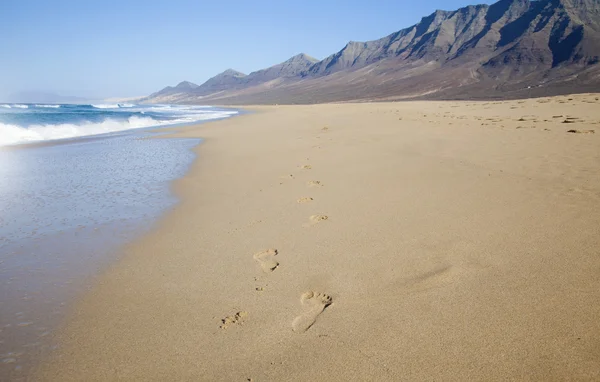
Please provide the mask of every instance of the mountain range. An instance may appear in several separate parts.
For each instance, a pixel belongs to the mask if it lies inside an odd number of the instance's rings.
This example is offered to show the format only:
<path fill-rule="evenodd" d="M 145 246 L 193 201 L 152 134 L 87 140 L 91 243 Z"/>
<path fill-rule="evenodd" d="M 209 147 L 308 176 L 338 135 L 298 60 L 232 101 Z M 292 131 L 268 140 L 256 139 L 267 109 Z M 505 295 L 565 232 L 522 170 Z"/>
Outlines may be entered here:
<path fill-rule="evenodd" d="M 229 69 L 200 85 L 184 81 L 174 87 L 168 87 L 143 99 L 144 102 L 169 103 L 256 104 L 280 104 L 411 99 L 448 99 L 509 98 L 600 91 L 600 0 L 501 0 L 491 5 L 472 5 L 453 11 L 436 11 L 413 26 L 400 30 L 380 39 L 366 42 L 350 42 L 339 51 L 319 61 L 305 54 L 299 54 L 280 64 L 248 74 Z"/>

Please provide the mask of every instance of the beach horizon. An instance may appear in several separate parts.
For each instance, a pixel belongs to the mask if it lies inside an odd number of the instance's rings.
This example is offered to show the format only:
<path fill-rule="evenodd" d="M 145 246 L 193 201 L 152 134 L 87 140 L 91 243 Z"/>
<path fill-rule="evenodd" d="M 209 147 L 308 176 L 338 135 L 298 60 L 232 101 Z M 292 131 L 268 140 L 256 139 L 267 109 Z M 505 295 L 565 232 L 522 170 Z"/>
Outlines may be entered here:
<path fill-rule="evenodd" d="M 174 181 L 172 189 L 179 201 L 149 232 L 124 247 L 117 259 L 73 308 L 55 338 L 59 345 L 34 371 L 28 379 L 38 381 L 174 380 L 512 380 L 600 379 L 600 284 L 599 271 L 600 181 L 600 112 L 598 94 L 574 95 L 510 101 L 414 101 L 410 102 L 241 107 L 252 112 L 229 119 L 175 128 L 170 135 L 152 139 L 201 138 L 203 142 L 193 149 L 196 157 L 184 176 Z"/>

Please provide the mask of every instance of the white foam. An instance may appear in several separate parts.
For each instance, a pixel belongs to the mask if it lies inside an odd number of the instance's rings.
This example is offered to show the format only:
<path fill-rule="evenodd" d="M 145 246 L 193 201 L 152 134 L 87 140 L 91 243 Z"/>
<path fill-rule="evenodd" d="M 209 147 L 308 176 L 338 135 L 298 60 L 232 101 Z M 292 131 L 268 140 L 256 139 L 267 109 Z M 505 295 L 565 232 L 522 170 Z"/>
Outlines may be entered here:
<path fill-rule="evenodd" d="M 180 118 L 169 121 L 168 125 L 169 124 L 185 124 L 202 121 L 217 119 L 226 118 L 238 113 L 234 111 L 214 111 L 212 112 L 206 112 L 201 114 L 185 115 Z"/>
<path fill-rule="evenodd" d="M 60 108 L 61 106 L 62 105 L 50 104 L 36 104 L 35 107 L 38 108 Z"/>
<path fill-rule="evenodd" d="M 107 119 L 102 122 L 96 123 L 89 122 L 80 124 L 32 125 L 25 128 L 15 125 L 0 123 L 0 146 L 4 146 L 35 142 L 90 136 L 134 129 L 164 125 L 180 124 L 213 119 L 226 118 L 238 113 L 234 111 L 213 111 L 200 114 L 184 115 L 177 119 L 166 121 L 161 121 L 148 117 L 143 117 L 133 116 L 125 120 L 121 120 Z"/>
<path fill-rule="evenodd" d="M 29 107 L 28 105 L 20 104 L 0 104 L 0 107 L 9 109 L 14 108 L 24 109 L 28 109 Z"/>
<path fill-rule="evenodd" d="M 98 109 L 115 109 L 119 108 L 119 105 L 117 104 L 92 104 L 91 106 Z"/>
<path fill-rule="evenodd" d="M 116 104 L 92 104 L 91 106 L 95 108 L 102 109 L 111 109 L 128 108 L 132 108 L 136 106 L 136 105 L 128 103 L 118 103 Z"/>
<path fill-rule="evenodd" d="M 211 106 L 196 106 L 174 105 L 158 105 L 154 106 L 149 106 L 146 110 L 154 112 L 165 113 L 174 114 L 172 113 L 183 114 L 196 114 L 213 113 L 214 111 L 205 109 L 211 108 Z M 225 113 L 238 114 L 234 111 L 232 112 L 222 111 L 221 113 Z"/>
<path fill-rule="evenodd" d="M 33 125 L 26 128 L 14 125 L 0 123 L 0 146 L 12 145 L 33 142 L 89 136 L 102 134 L 132 129 L 155 126 L 162 123 L 151 118 L 143 118 L 132 116 L 128 120 L 120 121 L 109 119 L 99 123 L 86 123 L 78 125 L 74 124 L 40 125 Z"/>

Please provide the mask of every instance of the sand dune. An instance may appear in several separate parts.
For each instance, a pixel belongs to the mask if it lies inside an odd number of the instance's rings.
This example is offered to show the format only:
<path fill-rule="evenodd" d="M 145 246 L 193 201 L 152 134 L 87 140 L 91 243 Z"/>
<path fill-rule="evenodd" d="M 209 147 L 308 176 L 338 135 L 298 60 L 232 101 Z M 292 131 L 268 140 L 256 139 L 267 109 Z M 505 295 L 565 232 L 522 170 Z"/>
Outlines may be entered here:
<path fill-rule="evenodd" d="M 121 261 L 114 265 L 78 305 L 56 339 L 61 345 L 38 370 L 33 380 L 60 381 L 140 380 L 273 381 L 419 380 L 600 380 L 600 134 L 575 134 L 568 131 L 600 131 L 600 103 L 595 95 L 583 95 L 501 102 L 423 102 L 267 107 L 234 119 L 179 129 L 176 137 L 199 136 L 206 139 L 196 150 L 199 156 L 188 175 L 174 184 L 181 201 L 147 236 L 125 248 Z"/>

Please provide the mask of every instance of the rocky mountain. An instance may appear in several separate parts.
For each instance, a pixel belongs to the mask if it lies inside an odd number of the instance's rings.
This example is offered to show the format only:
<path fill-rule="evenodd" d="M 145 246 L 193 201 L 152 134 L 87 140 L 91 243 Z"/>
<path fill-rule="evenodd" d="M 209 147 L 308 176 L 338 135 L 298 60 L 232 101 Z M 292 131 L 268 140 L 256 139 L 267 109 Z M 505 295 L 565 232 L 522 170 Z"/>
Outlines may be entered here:
<path fill-rule="evenodd" d="M 156 95 L 163 94 L 163 95 L 170 94 L 174 94 L 181 93 L 190 92 L 197 88 L 199 86 L 195 84 L 187 81 L 182 81 L 184 82 L 181 82 L 177 85 L 173 87 L 169 86 L 163 89 L 159 92 L 153 94 L 151 97 Z"/>
<path fill-rule="evenodd" d="M 231 90 L 239 88 L 244 84 L 245 74 L 232 69 L 227 69 L 227 70 L 211 78 L 194 90 L 193 94 L 200 96 L 216 93 L 226 90 Z"/>
<path fill-rule="evenodd" d="M 193 97 L 200 97 L 210 95 L 214 95 L 224 91 L 231 91 L 249 87 L 265 83 L 279 78 L 283 79 L 296 77 L 311 67 L 317 60 L 303 53 L 301 53 L 281 63 L 268 68 L 253 72 L 248 75 L 232 69 L 229 69 L 211 78 L 199 86 L 186 81 L 181 83 L 175 87 L 167 87 L 158 92 L 151 95 L 146 100 L 158 100 L 158 102 L 171 102 L 175 99 L 179 100 L 187 94 Z"/>
<path fill-rule="evenodd" d="M 246 75 L 229 71 L 211 79 L 199 87 L 178 93 L 178 101 L 187 103 L 206 102 L 225 104 L 264 103 L 306 103 L 340 101 L 421 98 L 500 98 L 545 95 L 573 92 L 600 91 L 600 0 L 501 0 L 492 5 L 472 5 L 453 11 L 437 11 L 410 27 L 398 31 L 378 40 L 366 42 L 350 42 L 338 52 L 318 62 L 302 53 L 281 64 Z M 161 102 L 154 94 L 147 101 Z"/>
<path fill-rule="evenodd" d="M 247 85 L 257 84 L 280 78 L 288 78 L 297 76 L 301 74 L 318 62 L 318 60 L 303 53 L 301 53 L 289 59 L 284 62 L 266 69 L 260 70 L 252 73 L 247 76 L 246 81 Z"/>

